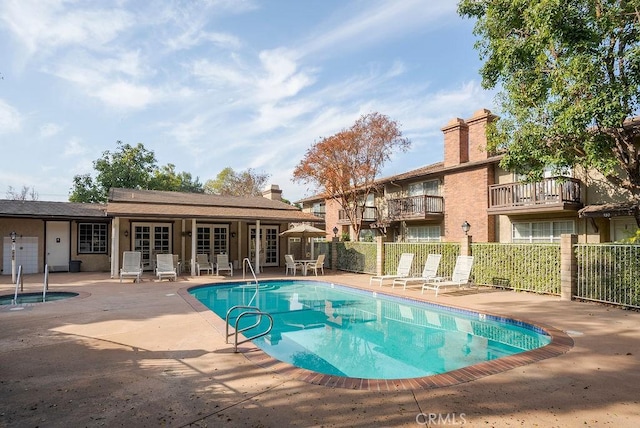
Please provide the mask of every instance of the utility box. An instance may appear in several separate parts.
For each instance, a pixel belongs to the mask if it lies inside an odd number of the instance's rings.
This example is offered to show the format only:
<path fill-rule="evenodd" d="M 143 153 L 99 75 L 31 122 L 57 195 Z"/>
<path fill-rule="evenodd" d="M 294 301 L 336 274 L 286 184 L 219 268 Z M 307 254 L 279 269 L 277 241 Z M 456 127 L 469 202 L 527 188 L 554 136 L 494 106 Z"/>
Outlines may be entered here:
<path fill-rule="evenodd" d="M 82 261 L 80 260 L 71 260 L 69 263 L 69 272 L 80 272 L 81 270 L 81 265 Z"/>

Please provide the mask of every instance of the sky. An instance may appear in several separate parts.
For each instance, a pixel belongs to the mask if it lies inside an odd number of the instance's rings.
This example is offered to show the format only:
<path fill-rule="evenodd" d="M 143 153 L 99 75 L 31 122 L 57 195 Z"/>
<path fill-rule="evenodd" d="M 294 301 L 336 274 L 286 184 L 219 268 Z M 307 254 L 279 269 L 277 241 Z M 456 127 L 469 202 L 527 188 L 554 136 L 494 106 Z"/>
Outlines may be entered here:
<path fill-rule="evenodd" d="M 16 191 L 28 185 L 44 201 L 67 201 L 76 174 L 95 174 L 92 163 L 106 151 L 117 151 L 117 140 L 132 145 L 140 143 L 155 154 L 158 165 L 174 164 L 177 172 L 188 172 L 204 183 L 228 166 L 238 172 L 249 169 L 270 175 L 269 184 L 278 184 L 287 200 L 295 201 L 315 194 L 318 190 L 292 180 L 292 172 L 313 144 L 351 126 L 362 115 L 378 112 L 397 122 L 412 146 L 406 153 L 394 153 L 379 177 L 390 176 L 443 160 L 442 127 L 454 117 L 470 118 L 476 110 L 487 108 L 495 112 L 495 93 L 481 88 L 479 53 L 474 48 L 473 21 L 456 15 L 457 0 L 148 0 L 1 0 L 0 13 L 0 199 L 5 197 L 10 185 Z"/>

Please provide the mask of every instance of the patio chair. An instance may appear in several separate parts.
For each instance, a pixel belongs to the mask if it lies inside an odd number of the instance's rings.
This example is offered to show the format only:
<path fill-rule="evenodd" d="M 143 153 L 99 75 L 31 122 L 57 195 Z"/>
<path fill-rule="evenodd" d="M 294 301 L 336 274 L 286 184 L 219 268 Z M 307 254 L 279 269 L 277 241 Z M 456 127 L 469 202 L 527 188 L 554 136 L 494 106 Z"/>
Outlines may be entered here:
<path fill-rule="evenodd" d="M 121 283 L 123 278 L 133 278 L 135 283 L 140 282 L 142 272 L 141 259 L 141 252 L 131 251 L 123 251 L 123 258 L 122 267 L 120 270 L 120 281 Z"/>
<path fill-rule="evenodd" d="M 196 254 L 196 269 L 198 276 L 201 274 L 201 271 L 206 271 L 210 275 L 213 271 L 213 264 L 210 262 L 207 254 Z"/>
<path fill-rule="evenodd" d="M 458 288 L 469 283 L 473 262 L 473 256 L 458 256 L 454 268 L 452 276 L 450 278 L 440 277 L 434 277 L 424 283 L 422 287 L 422 292 L 423 294 L 425 289 L 434 289 L 436 298 L 440 289 L 441 288 L 452 286 L 457 286 Z"/>
<path fill-rule="evenodd" d="M 370 285 L 372 285 L 374 281 L 378 281 L 381 287 L 384 280 L 392 280 L 398 278 L 403 278 L 409 276 L 414 255 L 413 253 L 402 253 L 399 261 L 396 274 L 394 275 L 384 275 L 372 276 L 370 279 Z"/>
<path fill-rule="evenodd" d="M 156 267 L 155 272 L 158 280 L 162 280 L 163 278 L 167 278 L 171 281 L 173 278 L 174 282 L 177 278 L 177 274 L 176 269 L 173 262 L 173 254 L 156 254 Z"/>
<path fill-rule="evenodd" d="M 295 277 L 297 269 L 304 273 L 304 264 L 299 262 L 295 262 L 293 255 L 289 254 L 286 254 L 285 257 L 286 268 L 285 275 L 288 275 L 290 271 L 294 277 Z"/>
<path fill-rule="evenodd" d="M 313 269 L 316 276 L 319 268 L 324 276 L 324 272 L 323 267 L 325 258 L 325 254 L 320 254 L 315 261 L 311 262 L 307 262 L 304 268 L 305 274 L 310 270 L 308 269 Z"/>
<path fill-rule="evenodd" d="M 436 277 L 442 255 L 438 254 L 429 254 L 425 263 L 421 276 L 415 277 L 411 277 L 397 278 L 393 280 L 392 288 L 394 288 L 396 284 L 403 285 L 403 289 L 406 290 L 408 283 L 415 282 L 421 282 L 423 283 L 435 277 Z"/>
<path fill-rule="evenodd" d="M 216 265 L 215 263 L 216 269 L 216 275 L 219 275 L 220 271 L 228 271 L 230 272 L 230 276 L 233 276 L 233 266 L 231 262 L 229 262 L 228 254 L 222 253 L 217 255 L 216 260 Z"/>

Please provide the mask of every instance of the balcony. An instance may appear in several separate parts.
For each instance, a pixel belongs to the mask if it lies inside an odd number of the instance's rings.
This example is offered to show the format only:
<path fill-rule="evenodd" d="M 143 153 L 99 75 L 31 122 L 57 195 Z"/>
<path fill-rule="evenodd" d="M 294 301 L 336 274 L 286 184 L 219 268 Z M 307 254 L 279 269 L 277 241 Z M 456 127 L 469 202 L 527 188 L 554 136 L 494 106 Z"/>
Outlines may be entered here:
<path fill-rule="evenodd" d="M 388 200 L 388 212 L 389 220 L 399 221 L 400 220 L 422 219 L 441 218 L 444 212 L 444 198 L 441 196 L 419 195 L 421 196 L 415 196 Z"/>
<path fill-rule="evenodd" d="M 576 211 L 583 207 L 581 188 L 581 181 L 577 179 L 564 177 L 545 178 L 541 182 L 529 183 L 519 182 L 489 186 L 489 214 L 522 214 L 526 212 L 543 212 Z"/>
<path fill-rule="evenodd" d="M 357 219 L 356 220 L 357 223 L 364 222 L 375 222 L 378 220 L 377 211 L 377 207 L 358 207 L 356 214 Z M 342 225 L 351 224 L 349 220 L 344 209 L 340 209 L 338 213 L 338 224 Z"/>

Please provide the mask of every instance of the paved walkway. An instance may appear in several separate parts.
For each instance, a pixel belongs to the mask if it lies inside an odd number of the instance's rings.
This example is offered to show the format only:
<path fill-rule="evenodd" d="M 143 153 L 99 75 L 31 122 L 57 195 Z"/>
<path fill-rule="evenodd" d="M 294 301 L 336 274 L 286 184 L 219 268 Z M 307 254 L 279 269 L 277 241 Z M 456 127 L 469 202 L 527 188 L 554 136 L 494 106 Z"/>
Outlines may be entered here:
<path fill-rule="evenodd" d="M 430 419 L 433 426 L 458 425 L 492 427 L 522 426 L 527 427 L 631 427 L 640 425 L 640 313 L 586 303 L 564 302 L 555 297 L 508 291 L 479 290 L 441 293 L 437 302 L 547 324 L 569 334 L 575 345 L 564 354 L 468 382 L 436 389 L 362 390 L 321 386 L 302 381 L 284 372 L 263 368 L 241 354 L 235 354 L 211 321 L 211 315 L 198 312 L 183 295 L 183 288 L 223 278 L 207 277 L 182 277 L 176 282 L 156 282 L 147 277 L 140 285 L 109 279 L 107 274 L 63 273 L 50 275 L 50 291 L 76 291 L 82 296 L 62 301 L 0 309 L 0 427 L 66 427 L 93 426 L 154 427 L 158 426 L 243 427 L 323 426 L 328 427 L 425 426 Z M 330 272 L 321 279 L 369 289 L 368 276 Z M 42 274 L 25 279 L 25 291 L 42 291 Z M 12 294 L 11 276 L 0 276 L 0 294 Z M 393 290 L 384 285 L 383 291 L 420 298 L 420 291 Z M 281 270 L 265 273 L 262 277 L 282 276 Z"/>

